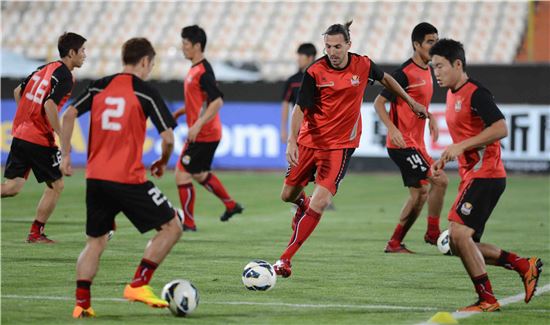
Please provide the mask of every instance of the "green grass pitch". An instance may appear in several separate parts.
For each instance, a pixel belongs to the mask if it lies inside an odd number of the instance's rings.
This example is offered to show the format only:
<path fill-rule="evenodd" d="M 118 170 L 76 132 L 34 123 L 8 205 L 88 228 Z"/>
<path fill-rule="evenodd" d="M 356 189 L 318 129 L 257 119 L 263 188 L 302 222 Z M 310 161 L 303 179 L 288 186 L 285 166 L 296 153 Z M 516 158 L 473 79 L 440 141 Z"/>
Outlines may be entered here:
<path fill-rule="evenodd" d="M 426 321 L 438 311 L 451 311 L 475 301 L 477 295 L 458 258 L 440 255 L 434 247 L 423 243 L 426 209 L 404 241 L 416 255 L 387 255 L 382 252 L 390 236 L 407 193 L 398 174 L 369 174 L 351 173 L 345 178 L 335 199 L 336 210 L 326 212 L 318 227 L 293 260 L 293 276 L 287 279 L 279 279 L 274 289 L 268 292 L 247 291 L 241 283 L 241 270 L 248 261 L 257 258 L 274 262 L 285 247 L 290 235 L 290 209 L 279 198 L 284 173 L 224 172 L 217 173 L 235 199 L 245 205 L 245 212 L 226 223 L 218 221 L 224 207 L 214 196 L 197 185 L 196 218 L 198 233 L 186 233 L 156 272 L 151 284 L 159 294 L 164 284 L 175 278 L 190 279 L 200 289 L 201 301 L 195 313 L 185 319 L 174 318 L 167 310 L 153 309 L 141 304 L 119 301 L 125 284 L 130 281 L 150 234 L 140 235 L 122 215 L 117 216 L 118 229 L 102 259 L 99 272 L 92 286 L 92 304 L 99 318 L 76 321 L 70 317 L 74 304 L 75 262 L 85 242 L 85 182 L 82 170 L 66 180 L 66 187 L 58 205 L 46 228 L 46 234 L 59 242 L 54 245 L 32 245 L 24 243 L 43 186 L 36 183 L 32 176 L 18 197 L 2 200 L 1 230 L 1 324 L 319 324 L 414 324 Z M 483 240 L 525 256 L 538 255 L 550 266 L 549 201 L 549 178 L 545 176 L 510 175 L 505 192 L 487 225 Z M 543 293 L 526 306 L 523 301 L 504 306 L 500 313 L 477 315 L 460 320 L 460 324 L 546 324 L 550 316 L 550 293 Z M 523 287 L 517 273 L 490 266 L 488 272 L 498 299 L 522 293 Z M 179 202 L 172 172 L 154 181 L 177 207 Z M 446 214 L 457 192 L 457 175 L 452 173 L 441 225 L 446 228 Z M 550 271 L 546 270 L 540 279 L 539 288 L 550 283 Z"/>

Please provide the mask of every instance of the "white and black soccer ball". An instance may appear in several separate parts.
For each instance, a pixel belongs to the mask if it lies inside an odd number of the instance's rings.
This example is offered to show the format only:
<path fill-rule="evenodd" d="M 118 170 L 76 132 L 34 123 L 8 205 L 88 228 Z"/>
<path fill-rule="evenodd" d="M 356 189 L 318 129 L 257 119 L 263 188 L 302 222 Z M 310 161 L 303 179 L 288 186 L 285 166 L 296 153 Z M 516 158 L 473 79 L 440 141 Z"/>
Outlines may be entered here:
<path fill-rule="evenodd" d="M 450 231 L 446 230 L 442 232 L 438 238 L 437 243 L 437 247 L 440 252 L 445 255 L 452 255 L 452 252 L 450 246 L 449 232 Z"/>
<path fill-rule="evenodd" d="M 246 265 L 242 274 L 242 281 L 246 288 L 250 290 L 259 291 L 266 291 L 270 290 L 275 286 L 277 278 L 274 270 L 272 265 L 266 261 L 260 260 L 253 260 Z"/>
<path fill-rule="evenodd" d="M 197 307 L 199 303 L 199 295 L 198 291 L 192 283 L 186 280 L 178 279 L 166 284 L 162 290 L 161 297 L 169 303 L 169 308 L 174 316 L 181 317 L 191 314 Z"/>

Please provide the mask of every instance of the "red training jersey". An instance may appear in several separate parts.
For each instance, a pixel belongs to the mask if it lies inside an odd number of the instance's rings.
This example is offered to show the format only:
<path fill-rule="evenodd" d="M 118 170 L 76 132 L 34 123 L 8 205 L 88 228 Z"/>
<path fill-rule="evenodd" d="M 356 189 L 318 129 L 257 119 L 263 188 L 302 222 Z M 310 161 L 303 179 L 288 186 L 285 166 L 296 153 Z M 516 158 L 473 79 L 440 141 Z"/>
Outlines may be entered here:
<path fill-rule="evenodd" d="M 189 128 L 193 126 L 198 119 L 204 112 L 210 103 L 216 99 L 223 96 L 222 92 L 218 89 L 214 73 L 212 68 L 208 61 L 205 59 L 192 66 L 187 75 L 184 82 L 184 87 L 185 107 L 187 116 L 186 121 Z M 220 141 L 222 133 L 222 126 L 218 112 L 213 118 L 202 127 L 196 139 L 196 142 L 211 142 Z"/>
<path fill-rule="evenodd" d="M 402 135 L 407 147 L 415 148 L 425 152 L 425 147 L 424 136 L 426 119 L 419 119 L 406 102 L 387 89 L 385 89 L 379 94 L 391 102 L 389 115 L 394 125 L 398 128 Z M 433 93 L 433 81 L 430 67 L 424 68 L 420 67 L 410 58 L 398 69 L 392 73 L 393 77 L 410 96 L 417 102 L 423 105 L 428 109 Z M 391 142 L 391 139 L 387 136 L 386 143 L 387 148 L 400 148 Z"/>
<path fill-rule="evenodd" d="M 146 172 L 142 161 L 143 147 L 146 131 L 146 121 L 149 116 L 159 132 L 176 127 L 176 123 L 158 91 L 133 74 L 121 73 L 100 79 L 91 83 L 88 89 L 71 104 L 77 109 L 79 116 L 86 112 L 91 110 L 86 178 L 111 181 L 128 184 L 140 184 L 146 181 Z"/>
<path fill-rule="evenodd" d="M 56 147 L 54 131 L 50 124 L 44 108 L 44 103 L 51 98 L 55 103 L 59 112 L 70 96 L 73 87 L 74 81 L 73 75 L 66 65 L 61 61 L 55 61 L 40 67 L 25 79 L 21 84 L 20 97 L 15 117 L 13 122 L 12 133 L 13 137 L 46 147 Z"/>
<path fill-rule="evenodd" d="M 361 106 L 365 89 L 376 80 L 381 80 L 385 74 L 366 56 L 361 56 L 354 53 L 348 53 L 348 63 L 343 69 L 338 69 L 332 66 L 329 59 L 326 55 L 312 63 L 306 70 L 299 93 L 297 104 L 301 107 L 304 113 L 304 119 L 299 134 L 298 143 L 304 146 L 317 149 L 331 149 L 354 148 L 358 147 L 362 130 L 361 111 Z"/>
<path fill-rule="evenodd" d="M 479 83 L 470 78 L 465 84 L 455 91 L 448 90 L 446 101 L 446 120 L 450 134 L 454 143 L 458 143 L 477 135 L 493 123 L 505 118 L 497 106 L 491 93 Z M 458 157 L 459 169 L 459 173 L 462 179 L 483 178 L 502 178 L 507 176 L 501 158 L 501 146 L 499 140 L 485 146 L 468 150 Z"/>

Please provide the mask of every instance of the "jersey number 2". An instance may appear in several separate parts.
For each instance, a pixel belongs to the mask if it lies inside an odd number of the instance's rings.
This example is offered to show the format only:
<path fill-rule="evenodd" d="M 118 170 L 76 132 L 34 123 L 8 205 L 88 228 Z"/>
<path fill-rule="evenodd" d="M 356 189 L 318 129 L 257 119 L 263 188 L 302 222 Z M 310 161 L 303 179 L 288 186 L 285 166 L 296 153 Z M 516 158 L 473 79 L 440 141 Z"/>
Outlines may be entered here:
<path fill-rule="evenodd" d="M 115 106 L 115 108 L 107 108 L 103 111 L 101 120 L 102 130 L 120 131 L 122 126 L 121 123 L 111 121 L 111 118 L 120 118 L 124 114 L 125 106 L 125 99 L 122 97 L 105 97 L 105 104 L 109 106 Z"/>

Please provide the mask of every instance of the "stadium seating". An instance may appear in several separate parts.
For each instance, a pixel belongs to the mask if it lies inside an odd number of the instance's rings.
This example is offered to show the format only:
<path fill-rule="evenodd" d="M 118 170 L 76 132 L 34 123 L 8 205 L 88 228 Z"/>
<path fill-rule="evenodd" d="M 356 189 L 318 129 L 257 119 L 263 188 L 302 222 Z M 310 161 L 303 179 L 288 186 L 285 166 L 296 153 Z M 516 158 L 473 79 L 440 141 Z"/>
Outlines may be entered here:
<path fill-rule="evenodd" d="M 420 21 L 432 22 L 440 30 L 440 37 L 459 38 L 465 45 L 469 63 L 512 63 L 525 29 L 528 2 L 362 2 L 312 1 L 290 2 L 238 1 L 118 2 L 63 1 L 49 2 L 3 2 L 2 6 L 2 39 L 4 48 L 30 58 L 50 60 L 56 57 L 55 36 L 65 31 L 79 32 L 88 39 L 88 62 L 78 73 L 79 77 L 94 77 L 118 71 L 120 46 L 125 39 L 135 36 L 147 36 L 157 48 L 158 58 L 153 77 L 159 79 L 180 79 L 190 64 L 182 58 L 179 34 L 182 26 L 196 23 L 204 27 L 208 35 L 207 57 L 212 61 L 255 63 L 265 80 L 280 80 L 295 71 L 295 50 L 301 42 L 313 42 L 318 48 L 322 48 L 322 33 L 330 24 L 341 23 L 350 18 L 354 19 L 351 31 L 353 44 L 352 51 L 369 55 L 376 63 L 400 63 L 410 56 L 410 30 Z"/>

